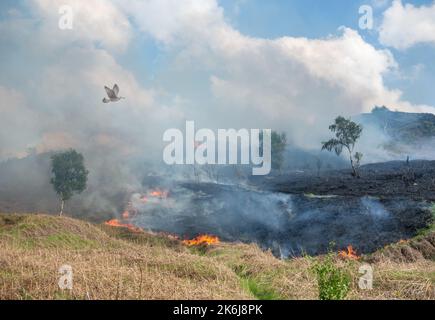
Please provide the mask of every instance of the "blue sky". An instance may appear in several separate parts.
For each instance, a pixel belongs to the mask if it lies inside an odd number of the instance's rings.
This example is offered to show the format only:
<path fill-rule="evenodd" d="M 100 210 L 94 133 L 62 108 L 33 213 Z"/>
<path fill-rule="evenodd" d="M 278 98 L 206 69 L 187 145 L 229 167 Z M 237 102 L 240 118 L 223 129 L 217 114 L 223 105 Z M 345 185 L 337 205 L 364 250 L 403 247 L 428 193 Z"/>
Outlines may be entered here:
<path fill-rule="evenodd" d="M 326 1 L 314 0 L 237 0 L 219 0 L 219 4 L 224 8 L 226 18 L 231 25 L 244 34 L 250 36 L 271 39 L 288 36 L 295 37 L 322 38 L 336 34 L 339 27 L 343 26 L 358 30 L 363 38 L 377 48 L 385 48 L 379 43 L 377 32 L 373 30 L 359 30 L 358 23 L 360 16 L 358 12 L 361 5 L 370 4 L 367 0 L 352 1 L 344 0 L 330 0 Z M 399 64 L 404 77 L 393 75 L 385 78 L 386 85 L 402 89 L 405 98 L 419 104 L 435 105 L 435 92 L 432 85 L 435 81 L 435 46 L 424 44 L 405 51 L 390 48 Z M 160 50 L 155 41 L 146 37 L 141 37 L 139 42 L 132 44 L 129 54 L 119 58 L 128 66 L 134 67 L 138 76 L 145 82 L 156 81 L 155 74 L 167 67 L 168 61 L 164 50 Z M 384 4 L 379 6 L 373 6 L 374 11 L 375 25 L 379 25 L 385 10 L 390 5 L 391 1 L 386 0 Z M 403 2 L 419 6 L 432 4 L 433 0 L 415 0 Z M 419 68 L 418 76 L 414 77 L 415 69 Z M 148 75 L 151 69 L 152 75 Z"/>
<path fill-rule="evenodd" d="M 313 38 L 324 37 L 336 33 L 337 28 L 343 25 L 357 30 L 359 17 L 358 10 L 361 5 L 371 3 L 366 0 L 353 1 L 343 0 L 330 0 L 326 1 L 312 0 L 301 1 L 295 0 L 272 0 L 268 1 L 256 0 L 245 0 L 239 6 L 238 14 L 234 10 L 234 0 L 222 0 L 221 2 L 229 13 L 231 21 L 244 33 L 250 35 L 270 38 L 286 36 L 297 36 Z M 405 52 L 392 49 L 395 57 L 405 72 L 412 72 L 413 65 L 424 64 L 424 68 L 416 79 L 402 81 L 396 78 L 386 79 L 388 85 L 399 87 L 403 90 L 406 98 L 421 104 L 435 105 L 435 90 L 432 89 L 435 82 L 435 47 L 424 45 Z M 379 43 L 375 32 L 361 31 L 362 36 L 369 42 L 378 47 L 383 47 Z M 381 20 L 383 12 L 388 5 L 384 5 L 378 8 L 374 7 L 375 22 Z M 432 0 L 405 1 L 418 6 L 432 4 Z"/>
<path fill-rule="evenodd" d="M 314 0 L 219 0 L 219 4 L 225 9 L 225 17 L 229 23 L 245 35 L 270 39 L 287 36 L 296 37 L 321 38 L 332 34 L 336 34 L 339 27 L 344 26 L 357 30 L 359 17 L 358 10 L 361 5 L 370 4 L 367 0 L 350 1 L 344 0 L 330 0 L 326 1 Z M 435 78 L 435 64 L 433 60 L 435 49 L 434 45 L 421 45 L 404 52 L 390 48 L 404 73 L 413 73 L 415 66 L 421 65 L 425 66 L 419 72 L 418 77 L 410 79 L 402 79 L 395 77 L 386 78 L 387 85 L 394 86 L 402 89 L 406 98 L 421 104 L 435 105 L 435 90 L 431 89 Z M 155 74 L 166 68 L 168 63 L 165 50 L 160 50 L 158 44 L 149 37 L 138 35 L 136 41 L 130 45 L 129 50 L 118 57 L 119 61 L 124 65 L 131 68 L 145 84 L 155 80 Z M 28 13 L 25 0 L 3 0 L 0 4 L 0 19 L 5 19 L 8 11 L 14 8 L 21 8 L 24 14 Z M 361 30 L 360 33 L 366 41 L 377 47 L 382 47 L 379 42 L 375 31 L 365 31 Z M 382 6 L 374 6 L 375 24 L 378 24 L 384 11 L 392 1 L 386 0 Z M 413 0 L 404 2 L 418 6 L 433 4 L 433 0 Z"/>

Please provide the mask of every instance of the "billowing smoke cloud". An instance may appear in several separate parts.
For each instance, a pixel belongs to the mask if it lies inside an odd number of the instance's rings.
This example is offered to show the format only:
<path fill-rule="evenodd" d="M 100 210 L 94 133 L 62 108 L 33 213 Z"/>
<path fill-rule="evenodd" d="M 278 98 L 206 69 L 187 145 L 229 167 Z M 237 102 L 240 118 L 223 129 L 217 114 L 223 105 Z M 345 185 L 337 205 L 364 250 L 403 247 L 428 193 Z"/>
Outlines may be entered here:
<path fill-rule="evenodd" d="M 130 13 L 141 30 L 155 38 L 174 52 L 177 66 L 184 71 L 199 68 L 207 73 L 213 100 L 208 96 L 203 99 L 205 105 L 211 105 L 213 109 L 207 108 L 207 115 L 212 114 L 213 124 L 206 124 L 211 126 L 217 122 L 233 126 L 264 126 L 282 129 L 290 133 L 295 143 L 305 147 L 317 145 L 319 140 L 326 132 L 328 123 L 338 114 L 351 115 L 370 110 L 376 105 L 386 105 L 402 111 L 435 111 L 431 106 L 415 105 L 401 99 L 402 93 L 398 90 L 390 90 L 384 83 L 384 77 L 399 67 L 390 51 L 377 49 L 368 43 L 354 30 L 343 28 L 338 34 L 322 39 L 314 39 L 285 37 L 273 40 L 244 36 L 225 21 L 223 10 L 215 0 L 199 1 L 168 1 L 133 1 L 131 5 L 124 6 L 124 10 Z M 200 109 L 195 116 L 205 118 Z M 156 21 L 155 17 L 166 17 Z"/>
<path fill-rule="evenodd" d="M 132 198 L 132 206 L 137 214 L 132 216 L 132 220 L 136 225 L 156 231 L 170 232 L 189 238 L 205 233 L 214 234 L 227 241 L 240 241 L 255 242 L 264 248 L 273 250 L 274 254 L 284 257 L 306 253 L 315 254 L 327 252 L 333 241 L 341 249 L 352 243 L 359 252 L 372 252 L 387 243 L 409 237 L 418 223 L 420 217 L 429 215 L 418 202 L 401 199 L 382 200 L 366 197 L 344 197 L 292 195 L 257 191 L 241 187 L 219 184 L 191 184 L 175 184 L 168 189 L 168 196 L 150 198 L 137 195 Z M 416 214 L 419 218 L 415 219 Z"/>
<path fill-rule="evenodd" d="M 19 76 L 17 88 L 11 87 L 6 74 L 2 75 L 1 83 L 6 84 L 1 87 L 2 113 L 1 126 L 8 134 L 1 135 L 6 141 L 1 144 L 1 156 L 5 157 L 19 154 L 30 148 L 43 152 L 70 147 L 86 150 L 103 149 L 107 152 L 114 153 L 122 157 L 149 152 L 151 146 L 158 146 L 163 129 L 178 124 L 182 118 L 182 113 L 178 108 L 176 102 L 169 101 L 169 105 L 155 100 L 158 95 L 165 95 L 164 91 L 157 94 L 157 89 L 142 87 L 131 72 L 122 67 L 115 59 L 116 53 L 126 49 L 131 39 L 131 27 L 126 17 L 109 1 L 72 2 L 71 6 L 74 10 L 74 28 L 70 32 L 60 30 L 57 26 L 59 17 L 58 9 L 64 1 L 34 1 L 29 9 L 33 9 L 31 17 L 15 17 L 16 13 L 0 25 L 5 43 L 3 50 L 12 52 L 21 58 L 30 52 L 32 60 L 24 63 L 28 68 L 16 66 Z M 118 83 L 122 94 L 128 98 L 123 104 L 104 105 L 100 102 L 105 95 L 103 86 Z M 21 138 L 31 136 L 32 140 Z"/>
<path fill-rule="evenodd" d="M 28 144 L 34 142 L 34 137 L 37 130 L 37 125 L 34 120 L 37 118 L 37 114 L 30 109 L 24 96 L 15 90 L 0 86 L 0 97 L 1 101 L 0 108 L 1 119 L 0 130 L 0 159 L 10 156 L 25 155 Z M 23 128 L 23 130 L 19 130 L 19 128 Z"/>
<path fill-rule="evenodd" d="M 417 106 L 401 99 L 401 91 L 385 87 L 384 76 L 399 67 L 390 51 L 378 49 L 366 42 L 356 31 L 345 28 L 324 39 L 285 37 L 277 39 L 263 39 L 243 35 L 226 21 L 224 12 L 216 0 L 177 0 L 125 1 L 94 0 L 90 1 L 32 0 L 9 12 L 0 24 L 1 57 L 0 92 L 0 155 L 2 159 L 34 152 L 39 153 L 73 147 L 84 153 L 91 170 L 91 183 L 98 184 L 103 179 L 107 184 L 132 190 L 140 181 L 140 176 L 134 170 L 140 162 L 144 171 L 145 159 L 155 163 L 161 162 L 163 130 L 174 127 L 181 128 L 186 120 L 195 120 L 198 127 L 221 128 L 269 128 L 286 131 L 294 145 L 318 149 L 321 140 L 328 134 L 327 125 L 339 114 L 350 116 L 370 109 L 375 105 L 385 105 L 408 111 L 434 110 L 429 106 Z M 127 68 L 124 60 L 129 57 L 129 49 L 135 41 L 143 41 L 144 36 L 151 38 L 168 61 L 168 67 L 153 85 L 144 85 L 134 70 Z M 126 99 L 116 104 L 102 104 L 101 100 L 105 94 L 102 86 L 117 83 Z M 58 29 L 59 9 L 61 5 L 70 5 L 75 13 L 73 30 Z"/>
<path fill-rule="evenodd" d="M 37 130 L 28 125 L 20 130 L 30 130 L 35 137 L 27 146 L 43 150 L 64 146 L 104 145 L 123 155 L 139 152 L 160 140 L 163 129 L 182 125 L 182 120 L 188 118 L 208 127 L 268 127 L 287 131 L 294 143 L 304 147 L 316 147 L 327 132 L 327 124 L 338 114 L 350 116 L 369 110 L 375 105 L 387 105 L 399 110 L 434 110 L 428 106 L 415 106 L 401 99 L 401 91 L 386 88 L 383 77 L 398 66 L 389 50 L 380 50 L 365 42 L 355 30 L 344 29 L 337 35 L 322 39 L 314 39 L 286 37 L 272 40 L 244 36 L 225 21 L 223 10 L 215 0 L 193 1 L 119 1 L 97 0 L 69 4 L 59 0 L 34 0 L 27 9 L 31 11 L 30 17 L 15 13 L 1 25 L 1 29 L 14 32 L 2 32 L 9 47 L 21 46 L 20 50 L 30 52 L 34 60 L 27 63 L 38 67 L 29 68 L 31 82 L 21 80 L 15 94 L 23 95 L 34 115 L 21 112 L 19 107 L 9 106 L 8 110 L 17 110 L 14 116 L 37 124 Z M 182 74 L 200 73 L 199 78 L 189 77 L 203 92 L 180 98 L 178 86 L 171 81 L 166 88 L 142 87 L 133 73 L 117 63 L 117 57 L 128 49 L 130 43 L 136 40 L 134 31 L 145 33 L 161 43 L 174 63 L 173 78 L 182 83 Z M 100 103 L 103 94 L 102 85 L 119 83 L 123 94 L 128 98 L 125 103 L 107 106 Z M 75 13 L 73 31 L 63 31 L 58 28 L 59 6 L 71 5 Z M 3 76 L 1 80 L 8 89 L 8 80 Z M 11 132 L 10 137 L 21 136 Z M 208 88 L 202 84 L 205 78 Z M 7 94 L 3 89 L 2 96 Z"/>

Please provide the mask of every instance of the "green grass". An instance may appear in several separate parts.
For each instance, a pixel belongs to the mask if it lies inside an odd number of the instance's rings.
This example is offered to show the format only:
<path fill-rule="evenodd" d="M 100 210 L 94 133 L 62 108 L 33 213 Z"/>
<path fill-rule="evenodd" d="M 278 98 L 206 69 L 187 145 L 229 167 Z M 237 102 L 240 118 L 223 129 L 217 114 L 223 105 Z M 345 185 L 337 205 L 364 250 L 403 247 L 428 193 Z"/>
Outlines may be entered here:
<path fill-rule="evenodd" d="M 0 280 L 5 281 L 5 280 L 14 279 L 17 275 L 19 273 L 16 273 L 10 270 L 1 269 L 0 272 Z"/>
<path fill-rule="evenodd" d="M 41 244 L 48 247 L 62 248 L 66 248 L 78 250 L 83 249 L 97 248 L 99 246 L 97 242 L 89 239 L 83 238 L 78 235 L 67 232 L 62 232 L 60 233 L 54 234 L 43 237 L 40 241 Z"/>
<path fill-rule="evenodd" d="M 28 293 L 26 289 L 22 288 L 19 291 L 19 293 L 21 297 L 22 300 L 34 300 L 34 297 L 29 293 Z"/>
<path fill-rule="evenodd" d="M 32 230 L 32 225 L 19 225 L 18 227 L 10 230 L 0 230 L 0 237 L 5 238 L 14 243 L 19 247 L 25 249 L 30 249 L 38 247 L 49 247 L 60 248 L 77 249 L 75 250 L 84 249 L 96 248 L 100 245 L 96 241 L 82 237 L 79 235 L 65 231 L 59 231 L 61 232 L 41 236 L 27 237 L 26 230 Z"/>
<path fill-rule="evenodd" d="M 435 232 L 435 203 L 433 203 L 430 208 L 430 210 L 432 214 L 432 222 L 430 225 L 423 229 L 418 232 L 416 237 L 414 238 L 417 240 L 430 234 L 434 232 Z"/>
<path fill-rule="evenodd" d="M 53 216 L 23 215 L 0 215 L 0 240 L 4 240 L 22 249 L 47 248 L 56 248 L 78 250 L 92 249 L 101 247 L 102 242 L 108 246 L 116 242 L 110 240 L 104 232 L 97 229 L 89 224 L 66 218 L 63 220 Z"/>
<path fill-rule="evenodd" d="M 260 300 L 280 300 L 282 299 L 273 289 L 266 285 L 261 283 L 257 280 L 253 278 L 241 278 L 242 286 L 257 299 Z"/>

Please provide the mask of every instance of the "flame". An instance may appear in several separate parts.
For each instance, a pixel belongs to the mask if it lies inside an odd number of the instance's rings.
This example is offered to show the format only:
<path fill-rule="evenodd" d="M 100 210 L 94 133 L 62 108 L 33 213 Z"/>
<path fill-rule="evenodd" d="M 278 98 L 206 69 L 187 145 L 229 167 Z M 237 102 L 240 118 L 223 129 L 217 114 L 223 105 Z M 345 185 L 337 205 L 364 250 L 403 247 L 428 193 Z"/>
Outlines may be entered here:
<path fill-rule="evenodd" d="M 343 258 L 352 259 L 356 260 L 360 258 L 359 257 L 356 253 L 356 252 L 350 244 L 347 248 L 347 252 L 346 250 L 342 251 L 339 251 L 338 255 Z"/>
<path fill-rule="evenodd" d="M 139 232 L 143 231 L 142 229 L 132 224 L 123 223 L 119 220 L 117 219 L 113 219 L 106 222 L 104 223 L 107 225 L 114 227 L 120 227 L 129 229 L 131 231 L 135 232 Z"/>
<path fill-rule="evenodd" d="M 169 193 L 168 191 L 159 189 L 153 189 L 155 190 L 148 191 L 147 194 L 141 195 L 139 199 L 140 202 L 144 204 L 145 204 L 149 202 L 154 202 L 149 198 L 154 198 L 165 199 L 168 197 Z"/>
<path fill-rule="evenodd" d="M 206 246 L 220 243 L 219 237 L 215 236 L 204 234 L 205 235 L 200 235 L 193 239 L 189 240 L 184 240 L 183 243 L 184 244 L 188 246 L 197 246 L 204 245 Z"/>
<path fill-rule="evenodd" d="M 126 228 L 134 232 L 140 232 L 144 230 L 130 223 L 129 222 L 138 214 L 138 210 L 134 206 L 133 201 L 129 201 L 125 209 L 121 214 L 121 219 L 113 219 L 105 222 L 105 224 L 114 227 L 121 227 Z M 150 191 L 145 195 L 141 195 L 139 199 L 143 204 L 148 203 L 150 197 L 163 199 L 168 197 L 169 192 L 164 190 L 159 189 L 155 189 Z"/>
<path fill-rule="evenodd" d="M 151 197 L 162 198 L 167 198 L 168 196 L 168 191 L 157 189 L 154 190 L 149 192 L 149 194 Z"/>

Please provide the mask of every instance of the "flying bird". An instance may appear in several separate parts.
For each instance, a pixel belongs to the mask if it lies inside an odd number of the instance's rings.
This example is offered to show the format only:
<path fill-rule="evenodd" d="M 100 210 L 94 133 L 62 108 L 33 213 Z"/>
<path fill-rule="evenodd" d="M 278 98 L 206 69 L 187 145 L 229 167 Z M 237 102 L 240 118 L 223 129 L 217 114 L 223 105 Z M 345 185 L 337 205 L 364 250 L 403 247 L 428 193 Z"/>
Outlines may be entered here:
<path fill-rule="evenodd" d="M 106 86 L 104 87 L 108 97 L 110 98 L 108 100 L 105 96 L 102 101 L 103 103 L 116 102 L 122 99 L 125 99 L 125 97 L 118 97 L 119 89 L 118 85 L 116 83 L 111 90 L 108 86 Z"/>

